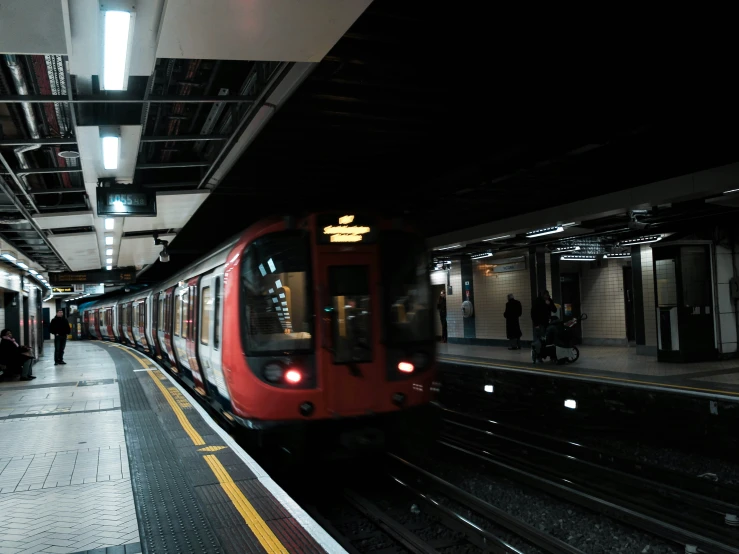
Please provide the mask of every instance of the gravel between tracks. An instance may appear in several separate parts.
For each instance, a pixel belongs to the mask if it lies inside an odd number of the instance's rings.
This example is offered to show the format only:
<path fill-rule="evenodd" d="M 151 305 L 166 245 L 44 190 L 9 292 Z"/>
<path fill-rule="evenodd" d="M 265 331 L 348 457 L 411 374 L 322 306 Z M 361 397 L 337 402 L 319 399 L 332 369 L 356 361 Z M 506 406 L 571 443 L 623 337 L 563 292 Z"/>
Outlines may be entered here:
<path fill-rule="evenodd" d="M 454 467 L 443 462 L 428 460 L 425 465 L 429 471 L 538 528 L 588 553 L 653 554 L 678 554 L 682 549 L 661 539 L 620 523 L 607 517 L 561 501 L 551 496 L 497 475 L 486 475 L 490 470 L 483 465 L 476 469 L 458 466 Z"/>

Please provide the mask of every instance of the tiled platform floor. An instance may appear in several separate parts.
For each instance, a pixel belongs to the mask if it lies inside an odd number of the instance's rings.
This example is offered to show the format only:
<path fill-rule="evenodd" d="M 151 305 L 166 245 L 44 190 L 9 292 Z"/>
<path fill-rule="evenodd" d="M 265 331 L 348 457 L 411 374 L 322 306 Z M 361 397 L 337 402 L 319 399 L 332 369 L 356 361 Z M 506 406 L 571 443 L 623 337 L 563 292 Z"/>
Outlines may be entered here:
<path fill-rule="evenodd" d="M 634 347 L 579 346 L 580 358 L 576 363 L 555 368 L 564 371 L 578 373 L 596 372 L 599 376 L 648 380 L 655 383 L 678 384 L 700 388 L 719 389 L 734 392 L 739 391 L 739 359 L 686 364 L 659 362 L 652 356 L 637 355 Z M 461 358 L 499 362 L 533 369 L 538 368 L 553 369 L 549 363 L 537 365 L 531 364 L 531 355 L 529 346 L 517 351 L 510 351 L 503 347 L 440 343 L 436 346 L 440 359 Z"/>
<path fill-rule="evenodd" d="M 114 546 L 127 545 L 120 552 L 140 552 L 138 528 L 132 492 L 115 365 L 107 352 L 89 343 L 68 343 L 65 366 L 53 366 L 53 344 L 46 343 L 44 356 L 35 364 L 33 372 L 38 378 L 30 382 L 0 381 L 0 533 L 0 554 L 21 553 L 73 553 Z"/>

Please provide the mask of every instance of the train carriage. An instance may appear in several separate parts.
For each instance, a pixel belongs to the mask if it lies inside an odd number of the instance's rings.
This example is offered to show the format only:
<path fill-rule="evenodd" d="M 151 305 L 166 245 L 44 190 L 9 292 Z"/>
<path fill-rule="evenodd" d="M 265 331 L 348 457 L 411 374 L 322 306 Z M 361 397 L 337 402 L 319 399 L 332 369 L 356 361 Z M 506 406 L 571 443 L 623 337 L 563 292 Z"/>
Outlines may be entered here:
<path fill-rule="evenodd" d="M 375 217 L 334 214 L 315 214 L 301 219 L 275 218 L 259 222 L 212 253 L 153 289 L 80 306 L 90 337 L 126 342 L 156 358 L 188 387 L 233 422 L 248 428 L 279 433 L 297 428 L 302 435 L 308 422 L 350 422 L 338 428 L 369 425 L 386 418 L 392 421 L 429 405 L 435 360 L 432 304 L 425 244 L 419 235 L 399 222 Z"/>

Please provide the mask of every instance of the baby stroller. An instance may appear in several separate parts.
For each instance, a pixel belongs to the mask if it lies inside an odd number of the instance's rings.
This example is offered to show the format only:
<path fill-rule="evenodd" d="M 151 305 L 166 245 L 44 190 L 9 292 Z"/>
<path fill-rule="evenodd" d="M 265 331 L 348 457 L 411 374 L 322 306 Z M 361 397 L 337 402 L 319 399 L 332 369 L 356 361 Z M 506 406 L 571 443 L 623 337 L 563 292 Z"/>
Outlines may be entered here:
<path fill-rule="evenodd" d="M 578 318 L 573 318 L 566 322 L 559 320 L 556 316 L 551 318 L 550 323 L 546 330 L 545 343 L 541 348 L 541 352 L 540 356 L 542 360 L 548 358 L 559 365 L 569 363 L 573 363 L 579 359 L 579 350 L 574 344 L 574 338 L 572 328 L 580 322 L 587 319 L 587 314 L 583 314 Z M 537 357 L 534 345 L 532 345 L 532 361 L 535 362 Z"/>

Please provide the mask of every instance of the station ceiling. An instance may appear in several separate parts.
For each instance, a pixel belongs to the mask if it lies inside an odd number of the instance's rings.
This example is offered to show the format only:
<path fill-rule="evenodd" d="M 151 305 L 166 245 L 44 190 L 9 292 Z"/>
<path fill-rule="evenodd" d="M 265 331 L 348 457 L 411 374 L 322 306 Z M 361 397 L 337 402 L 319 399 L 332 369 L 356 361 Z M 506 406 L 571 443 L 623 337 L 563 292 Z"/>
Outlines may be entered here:
<path fill-rule="evenodd" d="M 188 15 L 185 2 L 168 1 L 155 54 L 147 58 L 142 44 L 139 75 L 130 78 L 125 97 L 138 100 L 164 96 L 169 101 L 122 104 L 41 104 L 35 109 L 45 137 L 66 136 L 70 145 L 45 145 L 29 154 L 32 169 L 73 166 L 67 172 L 29 173 L 26 193 L 21 191 L 2 167 L 11 198 L 0 195 L 0 216 L 17 217 L 19 201 L 32 217 L 81 212 L 62 227 L 44 227 L 42 238 L 30 223 L 9 223 L 0 217 L 0 235 L 49 270 L 64 269 L 80 250 L 88 252 L 74 268 L 105 266 L 104 230 L 90 203 L 95 181 L 106 172 L 84 170 L 58 156 L 59 151 L 84 146 L 70 128 L 122 122 L 137 133 L 128 162 L 130 182 L 180 198 L 161 220 L 126 219 L 116 237 L 116 265 L 150 266 L 139 279 L 159 281 L 263 216 L 316 210 L 369 208 L 410 219 L 429 237 L 520 214 L 528 213 L 736 161 L 739 156 L 739 134 L 733 131 L 736 121 L 709 103 L 697 108 L 685 102 L 678 87 L 667 88 L 653 58 L 630 64 L 619 49 L 596 51 L 588 39 L 567 32 L 542 34 L 532 26 L 513 27 L 506 18 L 456 6 L 453 10 L 422 3 L 379 0 L 354 3 L 356 13 L 343 13 L 345 29 L 339 25 L 312 42 L 284 28 L 262 41 L 245 42 L 249 34 L 216 8 Z M 70 58 L 71 72 L 64 72 L 65 55 L 19 55 L 35 95 L 71 95 L 78 99 L 102 96 L 95 80 L 76 76 L 92 72 L 90 60 Z M 257 97 L 271 86 L 275 72 L 297 70 L 288 60 L 305 64 L 292 95 L 271 115 L 242 153 L 219 172 L 243 131 L 239 126 Z M 0 103 L 0 151 L 14 170 L 19 168 L 10 139 L 24 136 L 24 120 L 17 104 Z M 151 264 L 158 251 L 151 238 L 154 231 L 171 240 L 171 262 Z M 2 63 L 1 95 L 15 94 L 8 68 Z M 271 61 L 254 62 L 244 52 L 257 52 L 266 43 L 280 46 L 260 54 Z M 250 102 L 219 103 L 212 97 L 241 95 Z M 249 14 L 269 27 L 270 10 Z M 258 75 L 261 91 L 251 90 L 253 75 Z M 305 25 L 320 25 L 306 12 Z M 321 10 L 333 3 L 321 0 Z"/>

